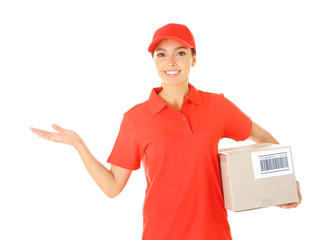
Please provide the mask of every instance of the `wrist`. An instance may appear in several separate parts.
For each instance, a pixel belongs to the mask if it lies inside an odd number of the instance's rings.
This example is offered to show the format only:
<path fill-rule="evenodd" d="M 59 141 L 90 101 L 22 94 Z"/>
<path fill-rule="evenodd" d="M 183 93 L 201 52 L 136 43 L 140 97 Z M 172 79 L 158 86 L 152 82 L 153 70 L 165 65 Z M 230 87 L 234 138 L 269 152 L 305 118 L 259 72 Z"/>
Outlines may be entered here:
<path fill-rule="evenodd" d="M 72 145 L 77 151 L 81 150 L 84 146 L 85 144 L 83 140 L 82 141 L 81 137 L 78 136 L 72 144 Z"/>

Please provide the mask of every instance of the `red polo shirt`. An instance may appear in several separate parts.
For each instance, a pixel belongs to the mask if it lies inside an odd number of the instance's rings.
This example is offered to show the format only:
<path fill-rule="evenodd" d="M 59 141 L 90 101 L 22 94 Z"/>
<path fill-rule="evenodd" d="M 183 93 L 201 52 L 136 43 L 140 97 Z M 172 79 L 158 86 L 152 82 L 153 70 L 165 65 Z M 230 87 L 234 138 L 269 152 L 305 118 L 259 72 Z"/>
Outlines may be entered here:
<path fill-rule="evenodd" d="M 161 99 L 158 94 L 163 88 L 154 88 L 148 100 L 135 106 L 125 113 L 120 127 L 120 131 L 110 156 L 107 162 L 121 167 L 134 170 L 139 168 L 142 161 L 145 172 L 147 183 L 146 193 L 143 208 L 143 240 L 217 240 L 232 239 L 223 200 L 220 173 L 218 162 L 218 146 L 219 140 L 225 137 L 234 139 L 238 141 L 247 139 L 251 135 L 252 121 L 243 112 L 221 94 L 217 94 L 199 91 L 189 84 L 189 95 L 184 101 L 179 111 Z"/>

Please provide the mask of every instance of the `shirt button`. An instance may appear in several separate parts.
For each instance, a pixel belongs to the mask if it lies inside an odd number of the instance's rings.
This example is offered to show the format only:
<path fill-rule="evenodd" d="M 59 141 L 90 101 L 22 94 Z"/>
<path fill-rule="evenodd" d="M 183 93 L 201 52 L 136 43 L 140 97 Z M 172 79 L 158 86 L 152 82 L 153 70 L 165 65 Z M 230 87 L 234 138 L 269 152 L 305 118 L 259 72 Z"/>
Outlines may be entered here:
<path fill-rule="evenodd" d="M 185 119 L 187 118 L 183 117 L 183 121 L 187 120 Z"/>

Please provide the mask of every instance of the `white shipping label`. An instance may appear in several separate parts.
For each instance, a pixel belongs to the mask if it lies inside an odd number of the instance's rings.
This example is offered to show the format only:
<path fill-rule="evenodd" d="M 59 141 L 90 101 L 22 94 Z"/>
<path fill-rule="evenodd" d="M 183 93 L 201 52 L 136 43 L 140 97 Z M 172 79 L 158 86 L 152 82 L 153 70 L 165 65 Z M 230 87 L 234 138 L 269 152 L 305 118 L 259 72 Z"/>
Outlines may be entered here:
<path fill-rule="evenodd" d="M 255 179 L 265 178 L 284 175 L 293 174 L 293 169 L 290 148 L 279 148 L 281 149 L 276 149 L 257 152 L 252 152 L 251 155 L 253 167 L 254 175 Z"/>

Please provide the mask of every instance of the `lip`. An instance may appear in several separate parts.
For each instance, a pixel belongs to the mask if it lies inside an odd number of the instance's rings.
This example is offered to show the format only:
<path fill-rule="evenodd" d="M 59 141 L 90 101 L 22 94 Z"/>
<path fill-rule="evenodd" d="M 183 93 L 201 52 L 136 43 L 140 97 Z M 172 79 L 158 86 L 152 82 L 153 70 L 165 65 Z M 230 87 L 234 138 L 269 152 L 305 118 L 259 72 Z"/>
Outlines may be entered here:
<path fill-rule="evenodd" d="M 168 70 L 164 71 L 164 72 L 167 76 L 172 78 L 177 77 L 180 73 L 182 71 L 178 70 Z"/>

